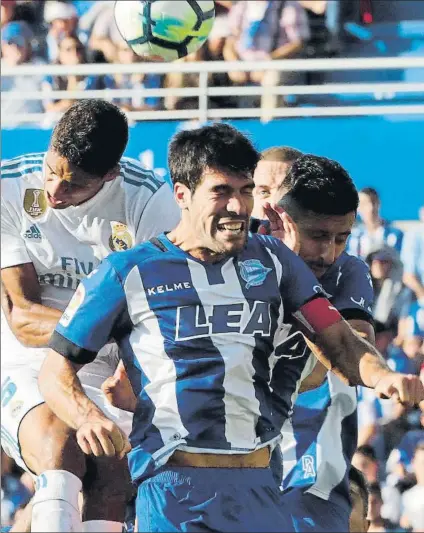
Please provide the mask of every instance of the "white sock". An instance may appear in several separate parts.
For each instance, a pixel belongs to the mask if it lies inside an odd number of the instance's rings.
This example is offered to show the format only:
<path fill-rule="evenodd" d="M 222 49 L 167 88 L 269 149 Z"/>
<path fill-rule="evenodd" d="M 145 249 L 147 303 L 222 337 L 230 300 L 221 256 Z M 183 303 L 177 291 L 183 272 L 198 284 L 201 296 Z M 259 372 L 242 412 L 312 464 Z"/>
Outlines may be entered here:
<path fill-rule="evenodd" d="M 78 506 L 78 496 L 82 486 L 81 480 L 73 474 L 69 472 L 61 470 L 49 470 L 37 477 L 36 490 L 33 500 L 33 505 L 31 527 L 31 532 L 61 533 L 82 532 L 82 523 L 80 513 Z"/>
<path fill-rule="evenodd" d="M 108 521 L 102 520 L 93 520 L 89 521 L 83 522 L 83 527 L 82 531 L 86 533 L 122 533 L 123 524 L 119 522 Z"/>

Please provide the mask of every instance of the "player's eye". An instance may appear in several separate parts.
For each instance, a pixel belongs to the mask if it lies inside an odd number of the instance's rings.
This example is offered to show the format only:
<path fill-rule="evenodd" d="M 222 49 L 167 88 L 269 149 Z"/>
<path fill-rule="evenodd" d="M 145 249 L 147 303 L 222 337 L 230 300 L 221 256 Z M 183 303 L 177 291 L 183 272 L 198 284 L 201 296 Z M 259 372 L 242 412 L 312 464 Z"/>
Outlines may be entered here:
<path fill-rule="evenodd" d="M 264 198 L 269 196 L 270 195 L 269 191 L 265 190 L 259 190 L 257 194 L 260 196 L 262 196 Z"/>

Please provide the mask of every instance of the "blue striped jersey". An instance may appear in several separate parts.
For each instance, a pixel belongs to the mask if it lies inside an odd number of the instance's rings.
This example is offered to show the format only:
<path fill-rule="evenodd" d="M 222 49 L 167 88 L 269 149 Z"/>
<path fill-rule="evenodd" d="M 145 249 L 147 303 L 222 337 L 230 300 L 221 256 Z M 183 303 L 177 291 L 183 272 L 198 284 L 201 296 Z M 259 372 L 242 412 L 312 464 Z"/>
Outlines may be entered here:
<path fill-rule="evenodd" d="M 357 419 L 357 400 L 356 389 L 345 384 L 336 376 L 329 371 L 321 387 L 299 394 L 295 401 L 293 413 L 291 418 L 282 419 L 282 427 L 283 439 L 281 444 L 282 466 L 282 489 L 287 490 L 297 488 L 327 500 L 344 505 L 350 505 L 348 481 L 348 473 L 352 457 L 356 447 L 358 426 Z M 341 313 L 345 319 L 357 319 L 372 321 L 371 308 L 373 297 L 373 289 L 368 267 L 363 261 L 344 252 L 320 280 L 325 293 L 331 302 Z M 313 368 L 314 357 L 310 352 L 298 331 L 294 327 L 283 347 L 278 350 L 291 360 L 295 357 L 310 357 L 306 368 Z M 274 368 L 274 375 L 284 371 L 284 363 L 280 369 L 278 361 Z"/>
<path fill-rule="evenodd" d="M 366 258 L 370 253 L 380 249 L 385 245 L 395 249 L 400 255 L 402 248 L 403 236 L 403 232 L 399 229 L 386 222 L 384 222 L 375 232 L 369 233 L 364 224 L 360 223 L 353 228 L 347 243 L 347 252 L 352 255 L 359 257 Z"/>
<path fill-rule="evenodd" d="M 42 305 L 63 310 L 76 290 L 78 283 L 94 269 L 111 251 L 129 248 L 175 226 L 180 218 L 180 212 L 169 185 L 135 160 L 123 157 L 120 163 L 120 175 L 105 184 L 95 196 L 82 204 L 61 210 L 49 208 L 45 198 L 44 185 L 45 174 L 44 170 L 46 153 L 33 153 L 1 162 L 2 193 L 1 198 L 1 269 L 30 263 L 34 265 L 40 286 Z M 18 360 L 27 365 L 28 350 L 15 339 L 2 315 L 2 337 L 8 348 L 2 351 L 2 364 L 8 359 L 15 364 Z"/>
<path fill-rule="evenodd" d="M 280 428 L 273 423 L 270 381 L 274 346 L 282 342 L 286 329 L 284 317 L 294 314 L 301 319 L 302 306 L 316 297 L 318 282 L 305 263 L 277 239 L 259 235 L 250 236 L 244 250 L 236 257 L 230 257 L 216 263 L 201 262 L 177 247 L 163 233 L 156 244 L 149 242 L 131 250 L 109 256 L 90 277 L 84 280 L 58 325 L 49 346 L 76 363 L 90 362 L 109 337 L 117 338 L 133 389 L 138 398 L 131 437 L 132 449 L 128 457 L 133 481 L 146 476 L 163 464 L 177 448 L 195 453 L 248 453 L 263 446 L 272 445 L 280 439 Z M 282 374 L 279 386 L 282 412 L 287 416 L 291 408 L 291 399 L 305 362 L 299 359 L 295 369 L 286 375 Z M 328 301 L 321 297 L 325 309 L 329 309 Z"/>

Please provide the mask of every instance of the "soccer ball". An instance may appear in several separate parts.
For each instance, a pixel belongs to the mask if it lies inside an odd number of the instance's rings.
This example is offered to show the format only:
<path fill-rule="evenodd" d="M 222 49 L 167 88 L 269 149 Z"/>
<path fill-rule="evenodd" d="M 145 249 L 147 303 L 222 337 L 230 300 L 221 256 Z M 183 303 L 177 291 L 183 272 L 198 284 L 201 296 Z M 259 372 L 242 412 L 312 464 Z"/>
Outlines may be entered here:
<path fill-rule="evenodd" d="M 213 26 L 215 15 L 214 4 L 213 0 L 154 0 L 138 1 L 118 0 L 115 4 L 115 21 L 122 36 L 137 55 L 147 58 L 168 61 L 176 60 L 196 51 L 206 40 Z"/>

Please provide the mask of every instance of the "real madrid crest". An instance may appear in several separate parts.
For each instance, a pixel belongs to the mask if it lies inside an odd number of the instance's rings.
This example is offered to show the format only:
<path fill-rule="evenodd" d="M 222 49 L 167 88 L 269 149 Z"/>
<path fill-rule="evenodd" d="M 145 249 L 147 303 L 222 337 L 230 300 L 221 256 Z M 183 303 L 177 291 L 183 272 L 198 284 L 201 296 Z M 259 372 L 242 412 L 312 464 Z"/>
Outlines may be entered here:
<path fill-rule="evenodd" d="M 109 241 L 109 245 L 112 251 L 124 251 L 132 248 L 133 244 L 133 239 L 130 233 L 126 224 L 119 222 L 111 221 L 111 228 L 112 232 Z"/>
<path fill-rule="evenodd" d="M 44 194 L 44 190 L 40 189 L 31 189 L 26 189 L 24 197 L 23 205 L 25 212 L 33 218 L 37 218 L 43 215 L 47 208 L 47 204 L 46 199 Z"/>

